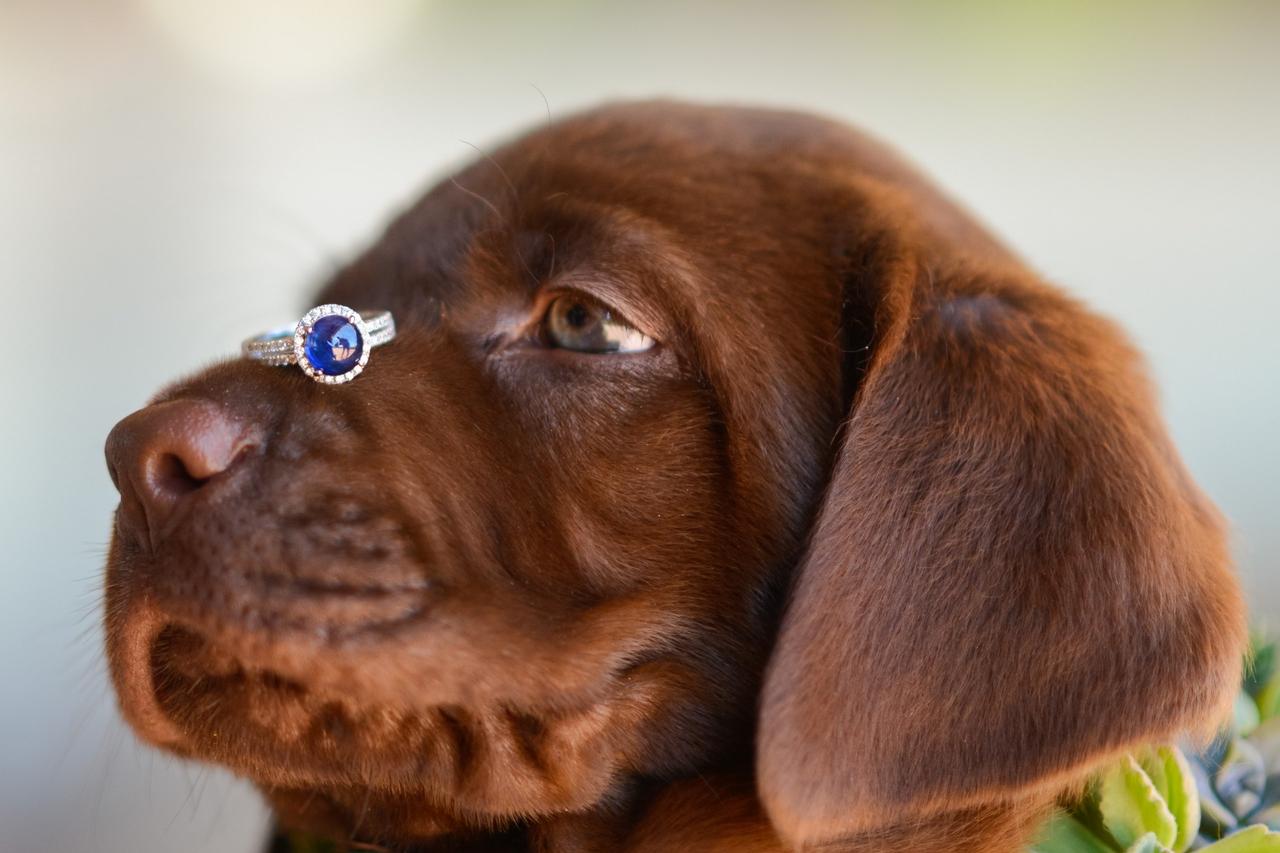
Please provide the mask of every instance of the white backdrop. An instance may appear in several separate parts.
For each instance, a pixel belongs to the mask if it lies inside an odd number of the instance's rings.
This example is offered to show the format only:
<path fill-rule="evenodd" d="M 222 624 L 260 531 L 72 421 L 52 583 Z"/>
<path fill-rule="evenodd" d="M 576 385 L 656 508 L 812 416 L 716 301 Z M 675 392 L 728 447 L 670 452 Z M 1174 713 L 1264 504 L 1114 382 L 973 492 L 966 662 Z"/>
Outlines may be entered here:
<path fill-rule="evenodd" d="M 0 688 L 0 851 L 249 851 L 267 819 L 253 792 L 220 773 L 180 764 L 138 747 L 118 722 L 98 657 L 98 576 L 114 497 L 100 454 L 106 432 L 162 382 L 232 352 L 243 335 L 300 313 L 308 285 L 375 232 L 389 213 L 472 150 L 544 119 L 543 91 L 555 115 L 611 97 L 659 94 L 807 107 L 854 121 L 893 141 L 955 192 L 1048 276 L 1124 322 L 1153 361 L 1173 429 L 1192 469 L 1234 522 L 1239 563 L 1258 616 L 1280 617 L 1280 525 L 1275 524 L 1280 350 L 1272 326 L 1280 312 L 1280 4 L 1254 3 L 916 3 L 877 8 L 857 4 L 500 2 L 185 0 L 0 0 L 0 392 Z"/>

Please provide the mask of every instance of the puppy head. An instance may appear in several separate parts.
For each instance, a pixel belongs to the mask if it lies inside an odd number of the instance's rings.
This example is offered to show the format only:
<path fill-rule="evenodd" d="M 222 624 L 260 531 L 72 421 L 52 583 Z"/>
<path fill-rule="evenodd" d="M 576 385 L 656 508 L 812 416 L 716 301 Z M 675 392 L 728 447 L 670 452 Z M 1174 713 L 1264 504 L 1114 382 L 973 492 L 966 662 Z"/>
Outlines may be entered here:
<path fill-rule="evenodd" d="M 747 762 L 762 671 L 775 634 L 782 591 L 796 578 L 765 687 L 759 738 L 762 794 L 779 829 L 801 842 L 873 827 L 875 807 L 956 808 L 1067 777 L 1107 751 L 1204 717 L 1221 703 L 1238 643 L 1238 605 L 1223 570 L 1213 515 L 1177 468 L 1113 330 L 1033 282 L 978 228 L 885 152 L 848 130 L 796 115 L 654 104 L 600 110 L 533 133 L 437 186 L 315 300 L 394 311 L 400 332 L 355 383 L 322 387 L 296 371 L 230 361 L 173 387 L 112 431 L 107 458 L 123 495 L 107 569 L 108 651 L 124 714 L 144 738 L 178 753 L 223 763 L 258 782 L 287 818 L 335 832 L 410 839 L 588 808 L 618 798 L 632 779 L 668 778 L 720 763 Z M 1122 727 L 1101 694 L 1123 685 L 1143 696 L 1172 674 L 1195 688 Z"/>

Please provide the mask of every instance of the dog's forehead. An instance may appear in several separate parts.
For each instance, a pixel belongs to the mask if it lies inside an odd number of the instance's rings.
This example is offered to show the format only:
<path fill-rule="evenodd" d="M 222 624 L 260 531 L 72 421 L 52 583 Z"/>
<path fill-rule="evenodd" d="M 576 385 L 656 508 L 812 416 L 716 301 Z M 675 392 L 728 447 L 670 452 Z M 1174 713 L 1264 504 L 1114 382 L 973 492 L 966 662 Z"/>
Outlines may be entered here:
<path fill-rule="evenodd" d="M 537 129 L 476 158 L 470 165 L 442 181 L 393 222 L 380 241 L 332 282 L 324 298 L 403 306 L 406 299 L 427 292 L 435 300 L 469 302 L 483 296 L 486 288 L 526 289 L 573 272 L 616 286 L 616 295 L 656 291 L 655 267 L 674 277 L 698 268 L 704 275 L 682 277 L 685 287 L 723 286 L 724 282 L 708 282 L 706 273 L 720 273 L 735 289 L 794 265 L 796 254 L 819 255 L 828 247 L 816 244 L 828 188 L 815 171 L 816 154 L 838 145 L 825 122 L 790 114 L 743 110 L 689 110 L 679 105 L 644 103 L 597 110 Z"/>

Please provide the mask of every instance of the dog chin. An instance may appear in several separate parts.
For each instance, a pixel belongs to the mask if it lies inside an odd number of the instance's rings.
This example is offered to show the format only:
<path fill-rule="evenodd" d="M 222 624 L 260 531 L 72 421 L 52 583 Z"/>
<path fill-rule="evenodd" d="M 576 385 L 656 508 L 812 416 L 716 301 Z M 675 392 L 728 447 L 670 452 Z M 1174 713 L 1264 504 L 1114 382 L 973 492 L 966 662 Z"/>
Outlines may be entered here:
<path fill-rule="evenodd" d="M 242 631 L 204 631 L 146 604 L 132 605 L 128 632 L 119 632 L 111 644 L 114 677 L 126 718 L 143 738 L 180 756 L 223 765 L 256 783 L 292 825 L 315 830 L 352 832 L 352 815 L 375 810 L 381 832 L 394 826 L 407 839 L 501 825 L 516 815 L 550 814 L 589 807 L 606 796 L 635 750 L 641 718 L 618 730 L 618 712 L 638 705 L 612 695 L 549 715 L 529 713 L 497 703 L 479 708 L 464 704 L 409 706 L 362 696 L 356 683 L 347 691 L 336 689 L 330 678 L 311 679 L 299 674 L 296 659 L 287 669 L 263 664 L 262 647 Z M 615 737 L 620 730 L 632 733 L 625 744 Z"/>
<path fill-rule="evenodd" d="M 189 628 L 171 622 L 156 630 L 145 661 L 153 691 L 154 711 L 168 722 L 162 745 L 180 754 L 218 762 L 263 783 L 279 784 L 404 785 L 420 767 L 406 759 L 409 755 L 430 756 L 427 746 L 435 736 L 426 722 L 430 712 L 402 710 L 326 691 L 289 674 L 253 664 L 230 649 Z"/>

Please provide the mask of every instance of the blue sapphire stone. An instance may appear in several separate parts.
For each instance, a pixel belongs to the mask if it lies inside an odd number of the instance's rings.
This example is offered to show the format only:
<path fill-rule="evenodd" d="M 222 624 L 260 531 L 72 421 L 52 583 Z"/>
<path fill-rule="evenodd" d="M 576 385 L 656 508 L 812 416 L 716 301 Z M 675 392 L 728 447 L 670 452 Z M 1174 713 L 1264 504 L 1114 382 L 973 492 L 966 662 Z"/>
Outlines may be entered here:
<path fill-rule="evenodd" d="M 304 343 L 305 356 L 312 367 L 326 375 L 335 376 L 345 374 L 358 364 L 364 344 L 358 329 L 348 320 L 340 315 L 329 315 L 316 320 Z"/>

